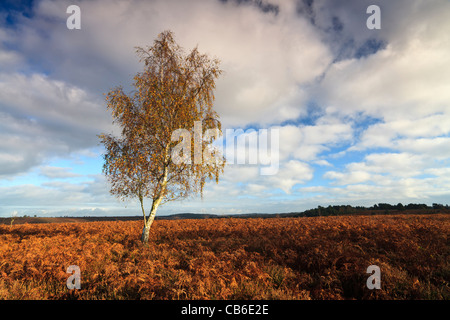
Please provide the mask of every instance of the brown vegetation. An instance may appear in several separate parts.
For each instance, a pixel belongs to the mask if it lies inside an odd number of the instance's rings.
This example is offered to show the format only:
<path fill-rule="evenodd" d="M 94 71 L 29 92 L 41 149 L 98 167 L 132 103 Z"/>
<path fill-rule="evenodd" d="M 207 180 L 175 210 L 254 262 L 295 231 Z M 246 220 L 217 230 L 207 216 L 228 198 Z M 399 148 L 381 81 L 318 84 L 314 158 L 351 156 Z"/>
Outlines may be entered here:
<path fill-rule="evenodd" d="M 143 245 L 139 238 L 142 221 L 125 221 L 7 225 L 0 225 L 0 299 L 315 299 L 449 299 L 449 252 L 448 239 L 450 216 L 445 214 L 429 215 L 357 216 L 298 218 L 246 219 L 219 219 L 160 221 L 154 223 L 148 245 Z M 368 265 L 379 265 L 381 272 L 381 290 L 369 290 L 366 286 Z M 67 289 L 66 282 L 70 275 L 66 271 L 71 264 L 81 268 L 81 290 Z"/>

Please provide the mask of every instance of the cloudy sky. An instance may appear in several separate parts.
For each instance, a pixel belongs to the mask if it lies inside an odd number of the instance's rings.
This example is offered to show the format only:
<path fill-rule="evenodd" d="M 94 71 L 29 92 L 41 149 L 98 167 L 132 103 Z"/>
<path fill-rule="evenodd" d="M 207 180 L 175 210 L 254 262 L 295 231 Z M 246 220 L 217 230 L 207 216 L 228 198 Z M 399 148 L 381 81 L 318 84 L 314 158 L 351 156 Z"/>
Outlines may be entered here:
<path fill-rule="evenodd" d="M 0 216 L 22 215 L 55 216 L 64 215 L 141 215 L 134 201 L 120 202 L 110 195 L 107 181 L 102 174 L 102 149 L 96 134 L 114 131 L 103 94 L 119 84 L 129 91 L 132 77 L 142 69 L 133 47 L 150 45 L 162 30 L 172 30 L 178 43 L 188 51 L 198 45 L 199 51 L 220 59 L 224 73 L 217 83 L 215 105 L 225 129 L 277 129 L 279 133 L 279 169 L 276 175 L 262 176 L 257 165 L 229 165 L 220 183 L 207 185 L 204 197 L 169 204 L 159 209 L 159 214 L 183 212 L 206 212 L 220 214 L 256 212 L 289 212 L 336 204 L 371 205 L 378 203 L 450 203 L 450 2 L 446 0 L 297 0 L 261 0 L 97 1 L 53 0 L 19 1 L 7 0 L 0 3 Z M 81 30 L 69 30 L 66 25 L 68 5 L 77 4 L 81 10 Z M 381 29 L 367 29 L 367 6 L 377 4 L 381 11 Z"/>

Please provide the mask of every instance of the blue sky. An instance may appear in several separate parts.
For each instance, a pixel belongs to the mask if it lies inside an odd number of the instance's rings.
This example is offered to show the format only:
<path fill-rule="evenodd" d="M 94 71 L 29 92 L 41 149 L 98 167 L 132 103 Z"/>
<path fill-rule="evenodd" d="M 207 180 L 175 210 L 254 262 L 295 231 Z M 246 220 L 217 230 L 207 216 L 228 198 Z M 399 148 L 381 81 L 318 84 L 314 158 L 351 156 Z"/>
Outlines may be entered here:
<path fill-rule="evenodd" d="M 178 43 L 188 50 L 198 45 L 200 51 L 220 59 L 224 73 L 217 83 L 215 107 L 221 117 L 223 127 L 231 129 L 276 129 L 279 133 L 279 169 L 276 175 L 263 176 L 256 165 L 229 165 L 219 184 L 208 183 L 203 199 L 196 197 L 168 204 L 159 209 L 159 214 L 190 212 L 224 214 L 258 212 L 289 212 L 336 204 L 371 205 L 381 202 L 395 203 L 450 203 L 450 4 L 447 0 L 345 1 L 325 0 L 221 1 L 207 0 L 177 1 L 66 1 L 62 0 L 8 1 L 0 3 L 0 216 L 23 215 L 53 216 L 76 215 L 141 215 L 135 201 L 120 202 L 109 194 L 108 183 L 102 173 L 102 148 L 97 137 L 100 133 L 119 132 L 112 125 L 103 94 L 120 84 L 129 91 L 133 75 L 142 69 L 133 47 L 151 45 L 158 34 L 167 29 L 172 30 Z M 81 30 L 68 30 L 66 8 L 74 3 L 81 8 Z M 381 29 L 369 30 L 366 26 L 368 5 L 377 4 L 381 10 Z"/>

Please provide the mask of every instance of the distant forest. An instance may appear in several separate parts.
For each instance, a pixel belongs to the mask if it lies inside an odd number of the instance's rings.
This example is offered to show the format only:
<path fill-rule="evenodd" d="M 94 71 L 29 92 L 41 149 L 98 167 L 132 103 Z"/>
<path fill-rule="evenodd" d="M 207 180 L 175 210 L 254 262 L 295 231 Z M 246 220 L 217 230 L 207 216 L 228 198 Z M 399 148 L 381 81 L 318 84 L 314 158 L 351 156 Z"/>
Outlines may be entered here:
<path fill-rule="evenodd" d="M 405 205 L 398 203 L 397 205 L 393 205 L 386 203 L 379 203 L 369 207 L 345 205 L 337 205 L 325 207 L 319 206 L 316 208 L 297 213 L 294 212 L 285 214 L 280 214 L 279 216 L 304 216 L 308 217 L 321 216 L 354 215 L 377 214 L 411 213 L 450 213 L 450 209 L 448 204 L 446 205 L 434 203 L 430 206 L 426 204 L 416 204 L 412 203 Z"/>
<path fill-rule="evenodd" d="M 156 217 L 159 219 L 194 219 L 217 218 L 269 218 L 300 217 L 332 216 L 349 215 L 369 215 L 392 214 L 425 214 L 450 213 L 450 209 L 448 205 L 434 203 L 430 206 L 426 204 L 410 204 L 404 205 L 400 203 L 393 205 L 386 203 L 380 203 L 369 207 L 345 205 L 330 205 L 326 207 L 320 206 L 300 212 L 278 213 L 258 213 L 236 214 L 227 214 L 223 215 L 209 214 L 181 213 L 172 215 Z"/>
<path fill-rule="evenodd" d="M 446 214 L 450 214 L 450 209 L 448 205 L 434 203 L 430 206 L 425 204 L 412 204 L 404 205 L 400 203 L 393 205 L 386 203 L 379 203 L 369 207 L 345 205 L 330 205 L 326 207 L 320 206 L 316 208 L 300 212 L 278 213 L 258 213 L 236 214 L 218 214 L 196 213 L 181 213 L 169 215 L 156 215 L 157 220 L 199 219 L 218 218 L 274 218 L 297 217 L 337 216 L 352 215 L 373 215 L 396 214 L 435 214 L 439 213 Z M 122 221 L 141 220 L 143 216 L 82 216 L 46 217 L 39 217 L 25 215 L 21 217 L 8 217 L 0 218 L 0 224 L 44 223 L 55 222 L 77 222 L 100 221 Z"/>

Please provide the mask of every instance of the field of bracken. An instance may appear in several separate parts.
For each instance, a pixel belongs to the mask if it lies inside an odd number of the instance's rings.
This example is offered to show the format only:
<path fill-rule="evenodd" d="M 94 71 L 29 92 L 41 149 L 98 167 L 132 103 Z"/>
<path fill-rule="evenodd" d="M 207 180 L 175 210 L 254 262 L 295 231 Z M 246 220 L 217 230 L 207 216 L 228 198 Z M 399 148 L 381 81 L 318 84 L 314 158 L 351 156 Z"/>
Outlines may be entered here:
<path fill-rule="evenodd" d="M 448 236 L 450 228 L 450 214 L 434 214 L 429 215 L 351 216 L 302 218 L 170 220 L 158 220 L 153 224 L 149 246 L 144 246 L 140 241 L 142 221 L 126 221 L 8 225 L 0 225 L 0 299 L 450 299 L 449 281 L 450 277 Z M 381 289 L 369 290 L 366 285 L 367 277 L 366 268 L 371 265 L 378 265 L 381 273 Z M 81 273 L 81 289 L 68 289 L 66 283 L 71 274 L 65 273 L 70 265 L 79 266 Z"/>

